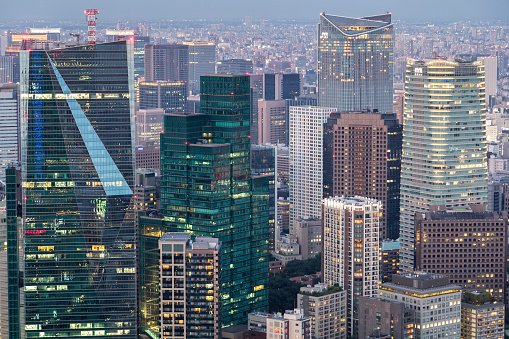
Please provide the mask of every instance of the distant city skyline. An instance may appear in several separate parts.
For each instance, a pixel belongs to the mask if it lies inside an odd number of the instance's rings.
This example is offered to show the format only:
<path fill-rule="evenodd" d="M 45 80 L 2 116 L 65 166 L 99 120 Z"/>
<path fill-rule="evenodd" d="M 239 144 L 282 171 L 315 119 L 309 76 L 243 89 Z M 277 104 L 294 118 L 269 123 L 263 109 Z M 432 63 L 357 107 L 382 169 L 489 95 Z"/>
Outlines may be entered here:
<path fill-rule="evenodd" d="M 283 0 L 277 1 L 262 0 L 254 1 L 214 0 L 216 1 L 194 0 L 183 2 L 177 2 L 162 0 L 150 0 L 141 2 L 116 0 L 104 1 L 92 0 L 85 2 L 81 2 L 61 0 L 41 1 L 28 0 L 21 2 L 5 1 L 0 6 L 0 21 L 36 20 L 49 21 L 65 20 L 69 21 L 84 20 L 83 9 L 88 8 L 96 8 L 100 10 L 99 21 L 105 22 L 121 20 L 158 20 L 165 19 L 169 20 L 190 19 L 244 19 L 247 15 L 255 19 L 285 19 L 310 20 L 317 19 L 320 12 L 353 17 L 380 14 L 391 12 L 394 20 L 409 20 L 414 21 L 504 19 L 509 8 L 509 0 L 484 0 L 481 5 L 478 0 L 429 0 L 420 2 L 404 0 L 386 0 L 382 2 L 377 0 L 362 0 L 358 2 L 345 2 L 326 0 L 320 2 Z"/>

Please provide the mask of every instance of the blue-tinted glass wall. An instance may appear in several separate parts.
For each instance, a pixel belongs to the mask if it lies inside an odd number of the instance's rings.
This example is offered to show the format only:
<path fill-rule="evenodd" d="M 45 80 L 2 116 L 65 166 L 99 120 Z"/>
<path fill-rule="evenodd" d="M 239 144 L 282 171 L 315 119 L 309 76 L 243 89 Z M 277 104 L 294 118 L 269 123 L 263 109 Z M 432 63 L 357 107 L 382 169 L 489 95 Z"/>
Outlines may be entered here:
<path fill-rule="evenodd" d="M 49 51 L 22 51 L 21 56 L 22 132 L 22 159 L 23 207 L 25 246 L 24 269 L 26 304 L 25 330 L 27 338 L 46 336 L 136 338 L 136 280 L 135 263 L 136 233 L 132 190 L 134 186 L 133 153 L 134 98 L 133 41 L 122 41 L 113 43 L 81 46 Z"/>
<path fill-rule="evenodd" d="M 393 51 L 394 31 L 390 14 L 371 17 L 355 18 L 343 17 L 321 13 L 318 35 L 318 105 L 324 107 L 337 107 L 341 112 L 360 111 L 364 109 L 377 109 L 381 112 L 392 112 L 393 78 Z"/>

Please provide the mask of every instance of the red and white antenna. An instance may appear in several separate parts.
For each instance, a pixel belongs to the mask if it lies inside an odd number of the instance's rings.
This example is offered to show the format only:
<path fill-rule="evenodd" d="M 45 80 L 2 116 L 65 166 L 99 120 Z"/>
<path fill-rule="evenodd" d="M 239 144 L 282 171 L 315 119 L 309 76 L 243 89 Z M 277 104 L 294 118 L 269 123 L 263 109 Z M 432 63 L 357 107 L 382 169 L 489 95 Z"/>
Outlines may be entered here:
<path fill-rule="evenodd" d="M 87 15 L 88 29 L 88 44 L 91 45 L 95 45 L 96 43 L 96 15 L 100 12 L 96 9 L 87 9 L 86 8 L 85 13 Z"/>

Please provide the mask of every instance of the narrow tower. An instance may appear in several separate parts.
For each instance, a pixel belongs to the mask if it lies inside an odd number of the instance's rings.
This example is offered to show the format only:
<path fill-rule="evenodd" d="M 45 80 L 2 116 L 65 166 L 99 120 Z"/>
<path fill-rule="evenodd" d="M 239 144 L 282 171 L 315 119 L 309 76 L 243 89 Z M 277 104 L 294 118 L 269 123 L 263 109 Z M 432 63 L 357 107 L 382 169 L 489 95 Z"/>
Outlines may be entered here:
<path fill-rule="evenodd" d="M 84 11 L 87 16 L 88 30 L 88 44 L 91 45 L 95 45 L 96 43 L 96 15 L 100 12 L 96 9 L 88 9 Z"/>

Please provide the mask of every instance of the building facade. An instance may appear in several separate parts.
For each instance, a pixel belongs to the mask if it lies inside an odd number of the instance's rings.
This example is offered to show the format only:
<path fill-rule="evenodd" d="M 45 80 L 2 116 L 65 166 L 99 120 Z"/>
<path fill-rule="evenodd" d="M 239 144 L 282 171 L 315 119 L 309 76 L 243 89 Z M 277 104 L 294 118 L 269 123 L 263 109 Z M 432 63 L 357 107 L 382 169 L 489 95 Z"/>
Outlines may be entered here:
<path fill-rule="evenodd" d="M 304 311 L 304 315 L 311 318 L 311 338 L 336 339 L 347 339 L 347 292 L 338 286 L 332 286 L 320 283 L 312 287 L 301 287 L 300 292 L 297 296 L 297 307 Z"/>
<path fill-rule="evenodd" d="M 187 83 L 181 82 L 155 81 L 157 82 L 140 82 L 138 87 L 139 93 L 139 105 L 140 109 L 163 109 L 166 113 L 179 112 L 185 112 L 187 108 Z"/>
<path fill-rule="evenodd" d="M 221 275 L 221 244 L 217 238 L 197 237 L 192 241 L 190 233 L 164 233 L 159 241 L 160 269 L 161 339 L 181 337 L 186 338 L 210 338 L 217 339 L 221 338 L 221 304 L 220 297 Z"/>
<path fill-rule="evenodd" d="M 290 231 L 294 220 L 301 218 L 308 218 L 315 217 L 320 218 L 321 214 L 321 208 L 320 204 L 323 197 L 323 125 L 327 120 L 330 114 L 335 111 L 333 108 L 305 106 L 292 106 L 290 110 L 290 156 L 289 160 L 290 164 Z"/>
<path fill-rule="evenodd" d="M 379 298 L 367 297 L 361 297 L 359 303 L 359 338 L 366 338 L 370 337 L 376 328 L 382 333 L 386 333 L 390 338 L 399 339 L 410 339 L 414 338 L 414 309 L 407 308 L 405 304 L 399 301 L 385 300 Z"/>
<path fill-rule="evenodd" d="M 448 208 L 486 202 L 487 191 L 486 138 L 485 119 L 484 67 L 481 61 L 472 62 L 454 61 L 435 59 L 427 61 L 408 59 L 406 71 L 402 166 L 401 165 L 400 265 L 402 270 L 406 271 L 414 269 L 414 214 L 425 213 L 431 204 L 444 205 Z"/>
<path fill-rule="evenodd" d="M 439 206 L 432 205 L 429 212 L 415 215 L 415 249 L 416 269 L 449 277 L 451 282 L 462 287 L 463 291 L 486 291 L 492 294 L 498 302 L 504 303 L 506 299 L 507 242 L 508 230 L 506 211 L 500 213 L 492 212 L 485 212 L 485 206 L 474 206 L 470 209 L 445 210 L 439 210 Z"/>
<path fill-rule="evenodd" d="M 381 201 L 383 205 L 383 210 L 381 218 L 380 239 L 397 239 L 399 235 L 399 208 L 401 156 L 402 140 L 402 127 L 393 113 L 377 113 L 366 112 L 362 113 L 332 113 L 324 127 L 323 176 L 323 191 L 324 197 L 346 196 L 363 196 Z"/>
<path fill-rule="evenodd" d="M 293 228 L 294 234 L 297 239 L 300 249 L 300 253 L 302 256 L 302 260 L 306 260 L 312 258 L 321 253 L 322 249 L 322 223 L 321 219 L 313 218 L 307 219 L 298 219 L 294 221 Z"/>
<path fill-rule="evenodd" d="M 141 109 L 137 111 L 136 118 L 136 145 L 140 145 L 143 143 L 152 143 L 159 144 L 160 140 L 160 135 L 163 130 L 164 116 L 164 109 Z"/>
<path fill-rule="evenodd" d="M 504 339 L 504 319 L 505 307 L 504 303 L 496 301 L 489 292 L 464 292 L 461 305 L 461 337 L 464 339 L 490 338 L 499 339 Z"/>
<path fill-rule="evenodd" d="M 39 336 L 137 338 L 136 244 L 137 234 L 134 210 L 134 170 L 133 166 L 134 114 L 133 46 L 131 40 L 111 43 L 81 46 L 54 50 L 21 50 L 20 55 L 21 62 L 22 160 L 22 203 L 24 238 L 23 276 L 26 307 L 23 316 L 19 316 L 20 328 L 26 332 L 26 338 Z"/>
<path fill-rule="evenodd" d="M 8 164 L 18 161 L 18 123 L 18 88 L 17 84 L 4 84 L 0 83 L 0 181 L 5 182 L 5 170 Z"/>
<path fill-rule="evenodd" d="M 155 45 L 147 44 L 145 45 L 144 62 L 144 71 L 145 81 L 148 82 L 164 81 L 188 83 L 189 77 L 189 49 L 187 45 L 174 44 L 164 45 Z"/>
<path fill-rule="evenodd" d="M 210 75 L 215 73 L 216 46 L 214 42 L 184 42 L 184 45 L 188 47 L 189 53 L 189 89 L 192 94 L 196 94 L 200 93 L 200 77 L 204 75 Z"/>
<path fill-rule="evenodd" d="M 347 290 L 348 308 L 348 332 L 350 336 L 356 333 L 359 319 L 358 308 L 359 299 L 361 296 L 372 297 L 378 296 L 379 274 L 379 253 L 380 247 L 379 239 L 380 215 L 382 211 L 382 203 L 372 199 L 361 197 L 337 197 L 323 199 L 322 211 L 323 215 L 323 239 L 322 262 L 323 281 L 330 285 L 337 284 Z"/>
<path fill-rule="evenodd" d="M 335 107 L 341 112 L 356 111 L 361 111 L 365 109 L 377 109 L 381 112 L 392 112 L 393 94 L 393 64 L 394 30 L 391 20 L 391 14 L 358 18 L 343 17 L 321 13 L 318 34 L 318 106 Z"/>
<path fill-rule="evenodd" d="M 271 101 L 260 100 L 258 103 L 258 144 L 264 144 L 268 143 L 273 144 L 285 143 L 286 139 L 286 128 L 287 120 L 286 122 L 285 101 L 283 100 L 269 100 Z"/>
<path fill-rule="evenodd" d="M 449 283 L 449 279 L 443 276 L 420 272 L 413 272 L 394 275 L 391 283 L 383 283 L 380 288 L 380 299 L 395 302 L 400 302 L 404 304 L 405 308 L 413 310 L 414 314 L 414 334 L 413 338 L 418 339 L 430 338 L 430 336 L 439 336 L 445 338 L 457 339 L 461 338 L 461 287 Z"/>

